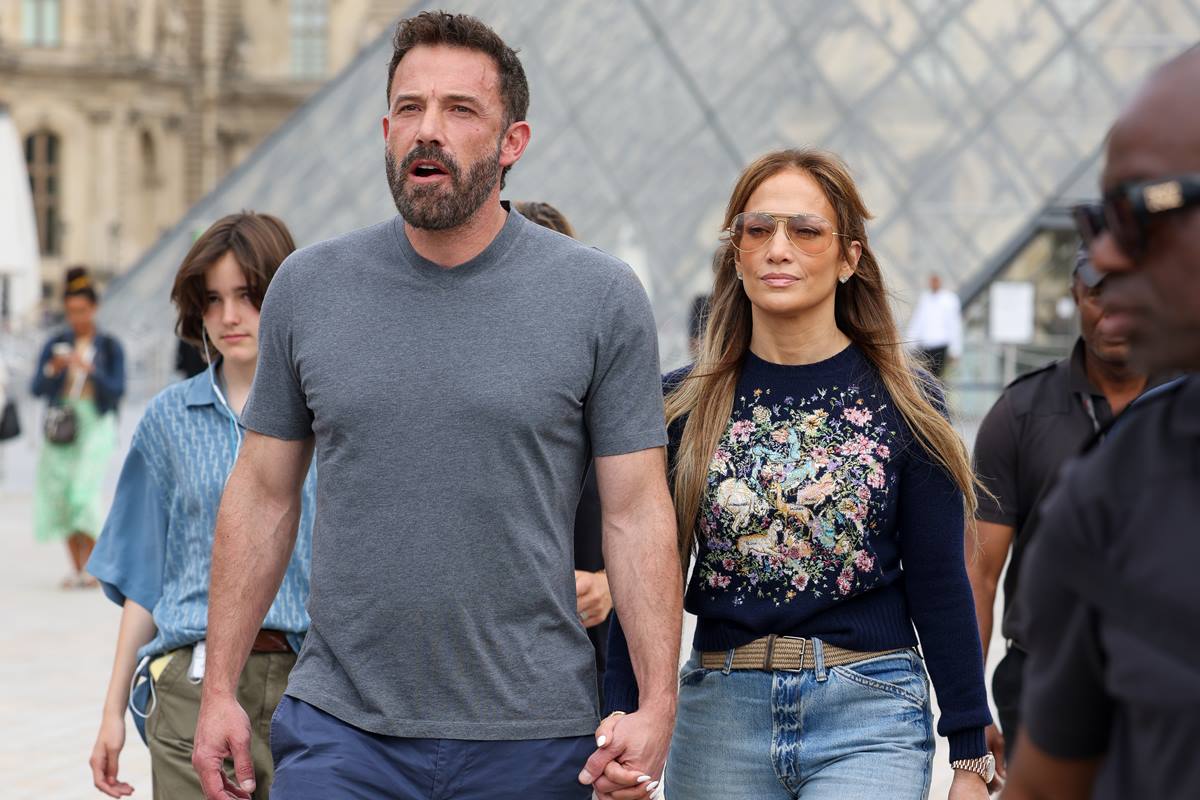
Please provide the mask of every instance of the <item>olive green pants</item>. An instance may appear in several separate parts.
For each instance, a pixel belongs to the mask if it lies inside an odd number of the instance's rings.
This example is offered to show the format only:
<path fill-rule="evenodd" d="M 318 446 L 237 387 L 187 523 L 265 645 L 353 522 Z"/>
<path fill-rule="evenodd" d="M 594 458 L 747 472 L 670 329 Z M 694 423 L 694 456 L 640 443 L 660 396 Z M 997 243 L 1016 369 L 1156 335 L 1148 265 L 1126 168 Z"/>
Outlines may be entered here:
<path fill-rule="evenodd" d="M 154 800 L 202 800 L 203 794 L 191 760 L 201 698 L 201 684 L 192 682 L 187 675 L 193 650 L 189 647 L 176 651 L 155 683 L 157 705 L 147 720 L 146 731 L 150 751 Z M 256 800 L 268 800 L 274 769 L 269 744 L 271 718 L 286 688 L 288 676 L 297 659 L 294 653 L 252 653 L 239 680 L 237 698 L 249 717 L 251 725 L 251 752 L 255 773 L 256 789 L 252 796 Z M 230 778 L 234 775 L 232 761 L 226 761 L 225 768 Z"/>

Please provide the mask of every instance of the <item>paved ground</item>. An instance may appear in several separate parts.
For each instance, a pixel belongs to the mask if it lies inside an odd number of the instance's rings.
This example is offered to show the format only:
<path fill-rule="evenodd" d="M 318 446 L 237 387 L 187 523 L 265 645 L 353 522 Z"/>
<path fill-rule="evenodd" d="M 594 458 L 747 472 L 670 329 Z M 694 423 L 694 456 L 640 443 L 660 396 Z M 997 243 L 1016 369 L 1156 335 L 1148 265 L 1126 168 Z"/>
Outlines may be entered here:
<path fill-rule="evenodd" d="M 96 590 L 63 591 L 56 587 L 68 564 L 65 548 L 34 544 L 31 534 L 29 493 L 0 492 L 0 748 L 0 772 L 8 777 L 3 795 L 14 800 L 80 800 L 102 796 L 93 786 L 87 762 L 96 733 L 116 638 L 119 610 Z M 149 754 L 130 723 L 119 775 L 135 787 L 135 797 L 150 797 Z"/>
<path fill-rule="evenodd" d="M 32 480 L 36 451 L 25 439 L 0 447 L 0 724 L 0 773 L 6 776 L 3 796 L 8 800 L 92 800 L 103 795 L 93 788 L 87 763 L 96 732 L 110 669 L 120 611 L 97 591 L 63 591 L 56 587 L 67 569 L 65 547 L 34 544 L 30 530 Z M 135 797 L 150 797 L 149 756 L 130 722 L 119 776 L 135 787 Z M 945 741 L 939 738 L 932 799 L 946 798 L 951 774 L 946 762 Z M 123 442 L 127 441 L 138 410 L 128 408 L 122 413 Z M 994 644 L 989 674 L 1000 648 Z M 37 415 L 24 414 L 23 420 L 35 421 Z M 110 492 L 119 459 L 108 484 Z"/>

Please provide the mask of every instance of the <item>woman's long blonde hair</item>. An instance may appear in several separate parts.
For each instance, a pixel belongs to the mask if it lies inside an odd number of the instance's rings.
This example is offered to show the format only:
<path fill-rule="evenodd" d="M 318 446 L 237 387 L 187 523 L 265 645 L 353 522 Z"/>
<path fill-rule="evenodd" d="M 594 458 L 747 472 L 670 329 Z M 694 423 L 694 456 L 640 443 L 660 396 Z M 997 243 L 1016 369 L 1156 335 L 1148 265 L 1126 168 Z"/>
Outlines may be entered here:
<path fill-rule="evenodd" d="M 877 371 L 898 412 L 933 461 L 946 469 L 965 498 L 965 511 L 970 519 L 976 508 L 975 482 L 966 446 L 931 400 L 932 380 L 919 374 L 905 351 L 890 308 L 879 265 L 869 245 L 865 224 L 870 216 L 844 163 L 835 155 L 812 149 L 790 149 L 768 153 L 747 167 L 735 185 L 725 213 L 724 226 L 727 230 L 762 182 L 783 171 L 798 170 L 810 176 L 821 188 L 836 213 L 835 228 L 848 238 L 836 237 L 843 256 L 847 255 L 843 242 L 859 241 L 862 252 L 852 279 L 835 289 L 835 319 L 838 328 L 854 342 Z M 725 242 L 714 257 L 715 280 L 697 362 L 689 376 L 666 396 L 667 423 L 686 418 L 671 477 L 677 517 L 681 562 L 686 565 L 694 547 L 696 527 L 711 459 L 728 425 L 740 371 L 751 340 L 751 304 L 735 274 L 735 249 Z"/>

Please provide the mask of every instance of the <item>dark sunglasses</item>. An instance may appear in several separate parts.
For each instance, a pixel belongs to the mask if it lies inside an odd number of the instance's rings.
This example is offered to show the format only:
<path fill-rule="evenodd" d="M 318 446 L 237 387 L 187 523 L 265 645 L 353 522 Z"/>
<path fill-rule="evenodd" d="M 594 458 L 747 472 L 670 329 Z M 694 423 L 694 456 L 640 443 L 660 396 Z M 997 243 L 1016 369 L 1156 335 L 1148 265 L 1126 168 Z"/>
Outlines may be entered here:
<path fill-rule="evenodd" d="M 1137 257 L 1144 253 L 1148 243 L 1150 224 L 1157 215 L 1183 210 L 1200 204 L 1200 174 L 1190 174 L 1149 181 L 1123 183 L 1106 192 L 1102 201 L 1078 205 L 1072 209 L 1075 225 L 1084 243 L 1088 246 L 1106 230 L 1112 234 L 1121 250 L 1131 257 Z"/>

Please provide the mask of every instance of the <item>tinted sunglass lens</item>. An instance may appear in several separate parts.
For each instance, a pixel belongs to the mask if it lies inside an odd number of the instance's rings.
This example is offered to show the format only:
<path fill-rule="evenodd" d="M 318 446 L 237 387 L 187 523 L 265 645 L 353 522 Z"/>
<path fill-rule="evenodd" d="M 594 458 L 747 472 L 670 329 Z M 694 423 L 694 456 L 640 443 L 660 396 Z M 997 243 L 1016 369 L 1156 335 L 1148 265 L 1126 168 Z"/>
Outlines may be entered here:
<path fill-rule="evenodd" d="M 1129 256 L 1136 256 L 1140 254 L 1144 245 L 1144 234 L 1141 222 L 1137 217 L 1128 198 L 1123 196 L 1118 196 L 1106 200 L 1103 208 L 1104 214 L 1104 224 L 1109 228 L 1121 249 Z"/>
<path fill-rule="evenodd" d="M 1085 244 L 1089 245 L 1102 233 L 1106 226 L 1104 210 L 1101 204 L 1082 204 L 1074 207 L 1072 211 L 1074 222 L 1078 233 Z"/>
<path fill-rule="evenodd" d="M 787 226 L 788 237 L 797 248 L 806 253 L 813 254 L 819 254 L 828 249 L 832 239 L 832 229 L 828 222 L 820 217 L 813 215 L 797 215 L 788 219 Z"/>
<path fill-rule="evenodd" d="M 742 250 L 752 250 L 762 246 L 771 238 L 777 227 L 775 220 L 770 215 L 758 213 L 744 213 L 737 216 L 734 221 L 732 241 L 735 246 Z"/>

